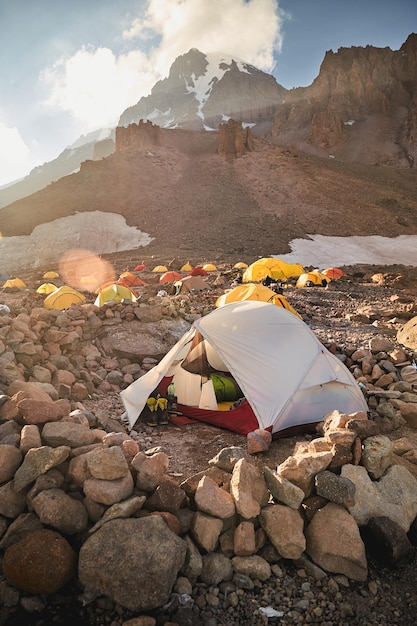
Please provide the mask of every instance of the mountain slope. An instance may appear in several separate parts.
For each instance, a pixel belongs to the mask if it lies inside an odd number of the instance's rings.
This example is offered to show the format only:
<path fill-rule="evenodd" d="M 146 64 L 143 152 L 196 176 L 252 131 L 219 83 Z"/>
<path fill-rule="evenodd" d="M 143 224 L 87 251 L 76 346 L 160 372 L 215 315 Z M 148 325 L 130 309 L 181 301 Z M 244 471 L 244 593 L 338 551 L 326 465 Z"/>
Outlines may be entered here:
<path fill-rule="evenodd" d="M 161 146 L 120 151 L 103 160 L 84 164 L 80 172 L 64 178 L 44 189 L 3 209 L 0 213 L 0 229 L 5 237 L 29 234 L 36 225 L 82 211 L 97 211 L 116 212 L 124 216 L 128 225 L 137 227 L 154 238 L 146 252 L 164 256 L 178 254 L 178 250 L 191 251 L 204 257 L 208 254 L 244 254 L 250 256 L 289 252 L 289 243 L 292 239 L 317 234 L 340 236 L 357 235 L 380 235 L 392 237 L 403 234 L 417 234 L 417 189 L 413 170 L 348 164 L 289 151 L 257 138 L 253 151 L 236 160 L 221 156 L 216 151 L 216 134 L 177 130 L 161 130 Z"/>
<path fill-rule="evenodd" d="M 106 157 L 114 151 L 114 129 L 102 129 L 83 136 L 59 154 L 57 158 L 33 169 L 29 174 L 19 181 L 0 189 L 0 209 L 19 199 L 32 194 L 44 188 L 52 182 L 79 170 L 81 163 L 90 159 L 100 159 Z"/>

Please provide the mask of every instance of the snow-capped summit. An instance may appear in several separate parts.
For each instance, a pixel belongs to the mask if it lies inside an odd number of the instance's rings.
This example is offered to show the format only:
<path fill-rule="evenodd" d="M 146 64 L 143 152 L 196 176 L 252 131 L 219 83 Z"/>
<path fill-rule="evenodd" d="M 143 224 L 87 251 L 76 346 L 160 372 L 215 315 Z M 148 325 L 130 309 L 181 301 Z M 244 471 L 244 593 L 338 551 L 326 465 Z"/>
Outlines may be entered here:
<path fill-rule="evenodd" d="M 195 130 L 206 129 L 217 129 L 219 124 L 231 117 L 245 124 L 261 125 L 264 133 L 265 126 L 271 123 L 276 106 L 283 101 L 286 90 L 276 82 L 275 78 L 240 59 L 231 55 L 220 53 L 205 54 L 192 47 L 189 52 L 178 57 L 171 66 L 168 77 L 156 83 L 149 96 L 141 98 L 137 104 L 127 109 L 122 113 L 118 125 L 124 126 L 144 120 L 149 120 L 162 128 L 186 128 Z"/>

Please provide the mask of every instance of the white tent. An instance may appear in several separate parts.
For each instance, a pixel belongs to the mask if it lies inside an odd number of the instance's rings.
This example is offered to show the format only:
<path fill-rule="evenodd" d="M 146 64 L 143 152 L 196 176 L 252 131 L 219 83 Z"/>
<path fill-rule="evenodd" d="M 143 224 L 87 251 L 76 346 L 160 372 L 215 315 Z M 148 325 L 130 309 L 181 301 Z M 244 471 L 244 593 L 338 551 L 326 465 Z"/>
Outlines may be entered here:
<path fill-rule="evenodd" d="M 298 317 L 283 308 L 259 301 L 241 301 L 228 304 L 195 321 L 190 329 L 156 366 L 122 392 L 121 395 L 131 427 L 135 424 L 149 395 L 165 377 L 174 376 L 173 380 L 178 401 L 183 413 L 187 415 L 186 406 L 211 410 L 217 410 L 217 403 L 211 379 L 185 370 L 181 366 L 191 347 L 195 351 L 203 352 L 211 367 L 217 370 L 229 372 L 238 384 L 250 406 L 260 428 L 270 428 L 273 433 L 297 426 L 320 422 L 326 413 L 335 410 L 350 414 L 359 411 L 368 412 L 367 404 L 359 387 L 352 375 L 342 362 L 325 348 L 307 325 Z M 233 422 L 237 417 L 234 411 L 223 412 L 224 417 L 230 416 L 230 423 L 224 420 L 224 427 L 234 431 Z M 192 341 L 198 333 L 202 341 L 198 344 Z"/>

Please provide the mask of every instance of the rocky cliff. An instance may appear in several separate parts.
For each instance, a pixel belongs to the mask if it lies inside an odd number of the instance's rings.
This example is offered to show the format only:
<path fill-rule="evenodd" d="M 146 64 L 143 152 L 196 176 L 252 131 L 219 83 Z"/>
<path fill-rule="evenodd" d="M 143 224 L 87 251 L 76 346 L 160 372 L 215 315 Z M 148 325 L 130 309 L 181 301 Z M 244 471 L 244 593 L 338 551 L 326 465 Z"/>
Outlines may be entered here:
<path fill-rule="evenodd" d="M 311 86 L 292 90 L 287 93 L 284 103 L 277 107 L 273 125 L 267 136 L 271 141 L 280 145 L 293 145 L 300 149 L 322 156 L 331 155 L 346 161 L 357 161 L 385 165 L 412 166 L 417 156 L 416 134 L 417 130 L 417 35 L 412 33 L 398 51 L 393 51 L 389 48 L 362 47 L 340 48 L 336 54 L 331 51 L 326 53 L 318 76 Z"/>

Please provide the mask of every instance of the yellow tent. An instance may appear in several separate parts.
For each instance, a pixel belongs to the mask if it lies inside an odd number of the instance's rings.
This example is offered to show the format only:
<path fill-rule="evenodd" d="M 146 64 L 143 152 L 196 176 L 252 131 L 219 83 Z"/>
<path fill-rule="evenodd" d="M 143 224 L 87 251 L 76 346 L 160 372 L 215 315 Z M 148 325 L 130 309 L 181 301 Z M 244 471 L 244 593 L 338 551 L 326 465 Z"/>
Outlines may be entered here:
<path fill-rule="evenodd" d="M 132 291 L 126 286 L 118 283 L 114 283 L 106 287 L 100 291 L 94 303 L 97 306 L 103 306 L 107 302 L 120 302 L 124 300 L 135 302 L 136 298 Z"/>
<path fill-rule="evenodd" d="M 6 281 L 3 285 L 3 289 L 22 289 L 26 288 L 26 284 L 20 278 L 16 278 L 14 279 L 10 279 Z"/>
<path fill-rule="evenodd" d="M 217 267 L 214 264 L 208 263 L 204 265 L 203 264 L 203 269 L 208 272 L 215 271 L 217 271 Z"/>
<path fill-rule="evenodd" d="M 36 293 L 41 294 L 46 294 L 48 295 L 52 293 L 58 289 L 59 288 L 55 285 L 51 283 L 44 283 L 36 289 Z"/>
<path fill-rule="evenodd" d="M 216 307 L 220 307 L 232 302 L 248 300 L 255 300 L 272 303 L 286 309 L 302 319 L 300 315 L 295 310 L 284 296 L 276 293 L 269 288 L 261 284 L 253 284 L 240 285 L 225 293 L 216 300 Z"/>
<path fill-rule="evenodd" d="M 297 277 L 305 271 L 301 264 L 289 264 L 277 258 L 267 257 L 258 260 L 251 264 L 245 271 L 242 278 L 242 282 L 259 282 L 268 276 L 275 280 L 285 280 L 292 277 Z"/>
<path fill-rule="evenodd" d="M 82 304 L 85 300 L 84 295 L 72 288 L 68 286 L 64 285 L 53 292 L 46 297 L 44 301 L 44 307 L 48 309 L 52 309 L 63 310 L 67 308 L 71 307 L 72 304 Z"/>
<path fill-rule="evenodd" d="M 166 266 L 162 265 L 157 265 L 159 266 L 155 266 L 152 271 L 153 272 L 157 273 L 160 272 L 162 273 L 168 271 L 168 268 Z"/>
<path fill-rule="evenodd" d="M 249 265 L 243 262 L 239 262 L 232 266 L 236 269 L 246 269 L 248 266 Z"/>
<path fill-rule="evenodd" d="M 332 280 L 328 276 L 318 271 L 311 271 L 313 272 L 304 273 L 300 275 L 297 281 L 296 286 L 297 287 L 322 286 L 326 286 Z"/>
<path fill-rule="evenodd" d="M 187 272 L 187 271 L 191 271 L 193 268 L 193 266 L 188 262 L 182 266 L 180 271 Z"/>
<path fill-rule="evenodd" d="M 58 278 L 59 276 L 59 274 L 57 272 L 53 271 L 47 271 L 43 276 L 44 279 L 49 279 Z"/>

